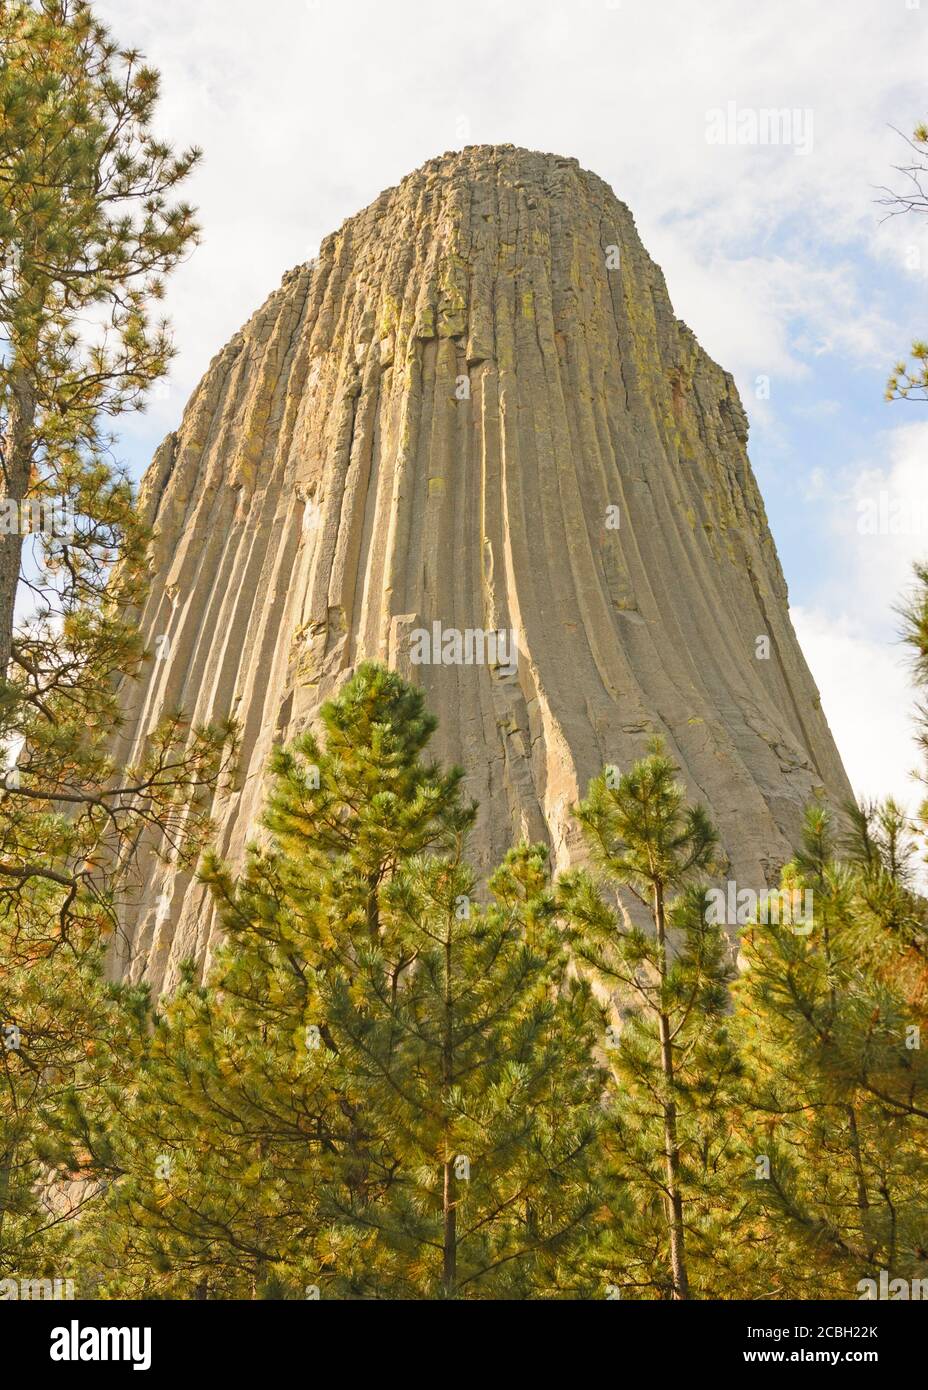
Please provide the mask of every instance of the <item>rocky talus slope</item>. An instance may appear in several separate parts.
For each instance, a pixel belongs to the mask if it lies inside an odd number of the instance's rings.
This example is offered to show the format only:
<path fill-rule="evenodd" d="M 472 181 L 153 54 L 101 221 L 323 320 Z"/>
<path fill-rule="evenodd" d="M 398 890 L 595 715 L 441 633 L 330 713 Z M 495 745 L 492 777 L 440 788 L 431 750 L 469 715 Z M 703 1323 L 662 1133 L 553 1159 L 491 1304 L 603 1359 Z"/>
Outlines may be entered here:
<path fill-rule="evenodd" d="M 143 504 L 155 530 L 152 590 L 141 620 L 153 660 L 124 693 L 128 718 L 117 756 L 128 760 L 161 712 L 180 706 L 198 722 L 234 713 L 243 731 L 239 785 L 214 804 L 220 852 L 239 863 L 259 815 L 269 749 L 300 730 L 361 660 L 377 657 L 422 683 L 440 720 L 435 753 L 463 764 L 481 811 L 472 849 L 485 871 L 517 836 L 549 841 L 556 867 L 578 852 L 570 808 L 603 763 L 627 768 L 654 731 L 665 735 L 690 789 L 710 807 L 739 885 L 762 887 L 792 850 L 803 803 L 817 787 L 840 799 L 849 786 L 788 616 L 786 587 L 746 452 L 747 422 L 733 382 L 674 315 L 662 275 L 640 243 L 631 214 L 605 183 L 570 159 L 505 147 L 473 147 L 432 160 L 328 237 L 315 264 L 298 267 L 215 359 L 144 477 Z M 137 899 L 127 910 L 119 970 L 165 986 L 186 956 L 206 957 L 218 923 L 198 883 L 151 853 Z M 413 664 L 415 632 L 512 631 L 519 647 L 515 670 L 499 664 Z"/>

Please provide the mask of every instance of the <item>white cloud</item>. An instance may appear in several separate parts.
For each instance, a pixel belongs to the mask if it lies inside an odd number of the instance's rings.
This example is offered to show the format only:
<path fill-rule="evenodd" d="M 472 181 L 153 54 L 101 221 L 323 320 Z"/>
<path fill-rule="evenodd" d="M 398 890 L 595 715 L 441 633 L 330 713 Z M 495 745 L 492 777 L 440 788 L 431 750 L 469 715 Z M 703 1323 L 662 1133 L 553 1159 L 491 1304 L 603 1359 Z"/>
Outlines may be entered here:
<path fill-rule="evenodd" d="M 899 638 L 896 607 L 912 584 L 912 564 L 928 557 L 928 421 L 918 421 L 895 428 L 880 439 L 882 463 L 861 462 L 847 469 L 841 487 L 810 492 L 806 501 L 821 508 L 820 582 L 817 603 L 791 610 L 799 640 L 821 693 L 823 706 L 856 792 L 870 796 L 893 794 L 912 805 L 917 795 L 909 773 L 918 760 L 913 740 L 912 712 L 917 695 L 909 681 L 906 651 Z"/>
<path fill-rule="evenodd" d="M 176 380 L 188 391 L 212 355 L 318 239 L 426 158 L 469 142 L 506 142 L 573 154 L 609 181 L 636 214 L 646 245 L 659 253 L 678 312 L 727 367 L 794 372 L 801 357 L 789 340 L 789 319 L 806 293 L 816 339 L 829 349 L 867 355 L 883 350 L 883 324 L 849 274 L 835 265 L 835 248 L 855 246 L 901 265 L 916 233 L 906 218 L 881 224 L 874 198 L 901 149 L 889 122 L 907 129 L 921 113 L 928 9 L 908 10 L 902 0 L 844 0 L 843 4 L 810 6 L 805 0 L 715 0 L 711 8 L 684 1 L 574 0 L 539 5 L 525 0 L 473 0 L 465 7 L 435 5 L 431 0 L 278 0 L 261 10 L 247 0 L 160 0 L 98 0 L 97 7 L 122 42 L 138 44 L 163 73 L 162 129 L 179 143 L 198 142 L 207 155 L 189 190 L 206 226 L 206 243 L 170 286 L 168 304 L 182 349 Z M 798 157 L 790 147 L 717 146 L 706 141 L 706 112 L 730 101 L 743 107 L 812 110 L 815 136 L 811 153 Z"/>
<path fill-rule="evenodd" d="M 681 245 L 674 227 L 658 229 L 648 249 L 660 264 L 674 266 L 674 306 L 678 315 L 690 324 L 705 325 L 698 337 L 708 352 L 734 374 L 751 412 L 755 414 L 755 377 L 761 374 L 770 378 L 772 403 L 784 381 L 797 381 L 809 376 L 811 360 L 833 353 L 850 362 L 877 368 L 885 375 L 899 348 L 899 331 L 879 310 L 868 304 L 858 269 L 842 261 L 826 265 L 807 263 L 781 254 L 724 256 Z"/>
<path fill-rule="evenodd" d="M 913 563 L 928 556 L 928 420 L 919 420 L 890 430 L 873 442 L 876 462 L 867 457 L 845 471 L 844 480 L 836 480 L 822 502 L 823 576 L 819 599 L 833 611 L 851 615 L 861 628 L 872 635 L 887 635 L 893 626 L 892 610 L 911 581 Z"/>
<path fill-rule="evenodd" d="M 823 707 L 856 796 L 883 798 L 890 794 L 912 810 L 921 796 L 910 772 L 919 764 L 912 717 L 915 698 L 901 650 L 867 636 L 847 613 L 837 619 L 832 612 L 794 608 L 790 612 L 802 648 L 821 695 Z"/>

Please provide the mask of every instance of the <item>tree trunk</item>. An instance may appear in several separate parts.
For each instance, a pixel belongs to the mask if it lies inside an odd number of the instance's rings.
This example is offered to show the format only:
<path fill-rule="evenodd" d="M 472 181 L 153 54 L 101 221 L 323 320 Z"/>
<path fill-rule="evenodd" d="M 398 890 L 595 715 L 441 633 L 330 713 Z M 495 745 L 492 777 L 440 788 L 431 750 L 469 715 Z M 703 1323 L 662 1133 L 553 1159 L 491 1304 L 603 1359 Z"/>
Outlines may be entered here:
<path fill-rule="evenodd" d="M 682 1194 L 680 1190 L 676 1103 L 674 1093 L 674 1070 L 669 1018 L 664 1007 L 663 989 L 667 970 L 665 913 L 662 886 L 656 885 L 654 891 L 654 915 L 659 945 L 659 961 L 661 996 L 658 1014 L 662 1072 L 665 1080 L 666 1096 L 663 1104 L 665 1173 L 667 1192 L 666 1206 L 670 1237 L 671 1264 L 674 1300 L 689 1299 L 688 1279 L 686 1268 Z"/>
<path fill-rule="evenodd" d="M 849 1125 L 851 1154 L 853 1159 L 857 1189 L 857 1203 L 859 1210 L 863 1213 L 868 1211 L 870 1205 L 862 1159 L 861 1148 L 855 1110 L 853 1104 L 847 1104 L 846 1111 Z"/>
<path fill-rule="evenodd" d="M 368 891 L 366 911 L 369 937 L 372 945 L 376 945 L 380 937 L 379 888 L 382 868 L 379 866 L 368 874 Z"/>
<path fill-rule="evenodd" d="M 15 1127 L 7 1132 L 7 1146 L 0 1158 L 0 1269 L 4 1262 L 2 1257 L 5 1253 L 4 1239 L 5 1235 L 6 1214 L 10 1204 L 10 1193 L 17 1150 L 22 1138 L 21 1132 Z"/>
<path fill-rule="evenodd" d="M 0 530 L 0 680 L 7 676 L 11 652 L 15 604 L 21 565 L 22 537 L 19 523 L 20 511 L 19 505 L 25 497 L 30 482 L 35 411 L 35 397 L 32 382 L 25 371 L 18 369 L 13 372 L 6 430 L 3 438 L 2 467 L 0 474 L 0 502 L 16 502 L 16 517 L 4 516 L 5 525 Z"/>
<path fill-rule="evenodd" d="M 443 1290 L 446 1299 L 454 1296 L 456 1281 L 456 1182 L 454 1168 L 455 1156 L 450 1150 L 449 1138 L 446 1133 L 443 1178 Z M 451 973 L 452 967 L 452 927 L 449 921 L 445 946 L 445 987 L 442 1062 L 442 1078 L 444 1098 L 453 1081 L 453 1010 Z"/>
<path fill-rule="evenodd" d="M 4 1250 L 3 1240 L 4 1234 L 5 1217 L 8 1203 L 14 1150 L 11 1148 L 0 1157 L 0 1270 L 3 1266 L 2 1257 Z"/>
<path fill-rule="evenodd" d="M 443 1289 L 445 1297 L 450 1298 L 454 1296 L 456 1281 L 456 1213 L 454 1163 L 454 1156 L 447 1155 L 444 1166 L 443 1179 Z"/>

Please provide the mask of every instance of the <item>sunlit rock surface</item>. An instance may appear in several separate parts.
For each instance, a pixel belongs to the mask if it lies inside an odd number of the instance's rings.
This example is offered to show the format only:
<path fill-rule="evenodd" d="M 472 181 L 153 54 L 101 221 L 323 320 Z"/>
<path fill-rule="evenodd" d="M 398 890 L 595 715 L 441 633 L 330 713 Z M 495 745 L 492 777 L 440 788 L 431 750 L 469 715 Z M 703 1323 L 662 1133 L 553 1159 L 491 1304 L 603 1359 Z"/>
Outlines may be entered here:
<path fill-rule="evenodd" d="M 142 624 L 153 659 L 124 692 L 128 720 L 118 756 L 128 758 L 162 711 L 181 706 L 198 723 L 234 713 L 244 736 L 237 792 L 220 795 L 213 806 L 220 852 L 239 864 L 259 813 L 270 746 L 302 729 L 362 659 L 379 658 L 422 683 L 441 721 L 434 752 L 467 768 L 469 793 L 481 803 L 472 854 L 483 873 L 516 837 L 548 841 L 556 868 L 578 854 L 570 808 L 603 763 L 626 769 L 659 731 L 678 760 L 691 793 L 709 805 L 738 883 L 763 886 L 792 851 L 803 804 L 817 787 L 839 800 L 849 786 L 788 616 L 786 587 L 746 452 L 747 422 L 733 382 L 674 316 L 662 275 L 640 243 L 631 213 L 602 181 L 570 159 L 505 147 L 473 147 L 432 160 L 326 238 L 316 264 L 298 267 L 215 359 L 145 476 L 142 501 L 154 528 L 153 583 Z M 142 860 L 142 886 L 126 913 L 118 970 L 168 986 L 186 956 L 205 961 L 219 927 L 201 886 L 151 853 Z M 519 652 L 515 671 L 488 664 L 413 665 L 413 633 L 451 630 L 513 633 Z"/>

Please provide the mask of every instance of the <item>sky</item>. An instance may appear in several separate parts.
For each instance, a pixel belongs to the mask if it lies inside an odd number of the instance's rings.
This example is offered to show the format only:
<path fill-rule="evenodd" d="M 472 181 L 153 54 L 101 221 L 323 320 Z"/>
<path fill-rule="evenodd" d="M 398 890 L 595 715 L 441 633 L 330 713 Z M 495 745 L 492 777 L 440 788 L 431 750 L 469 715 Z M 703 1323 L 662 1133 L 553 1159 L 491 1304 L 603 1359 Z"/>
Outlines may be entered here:
<path fill-rule="evenodd" d="M 915 802 L 912 689 L 895 611 L 918 557 L 928 558 L 928 403 L 883 400 L 887 375 L 915 337 L 928 337 L 928 218 L 886 216 L 879 189 L 900 186 L 906 135 L 928 115 L 928 0 L 467 0 L 264 0 L 97 0 L 95 7 L 121 45 L 138 47 L 163 75 L 157 131 L 179 146 L 199 145 L 204 159 L 184 190 L 200 211 L 204 242 L 170 281 L 166 304 L 178 349 L 172 372 L 145 414 L 125 422 L 120 449 L 137 473 L 143 469 L 212 358 L 293 266 L 313 255 L 322 237 L 430 157 L 471 143 L 507 143 L 574 156 L 607 181 L 632 210 L 645 246 L 664 271 L 675 310 L 716 360 L 735 375 L 751 423 L 749 448 L 789 587 L 792 617 L 856 793 Z"/>

